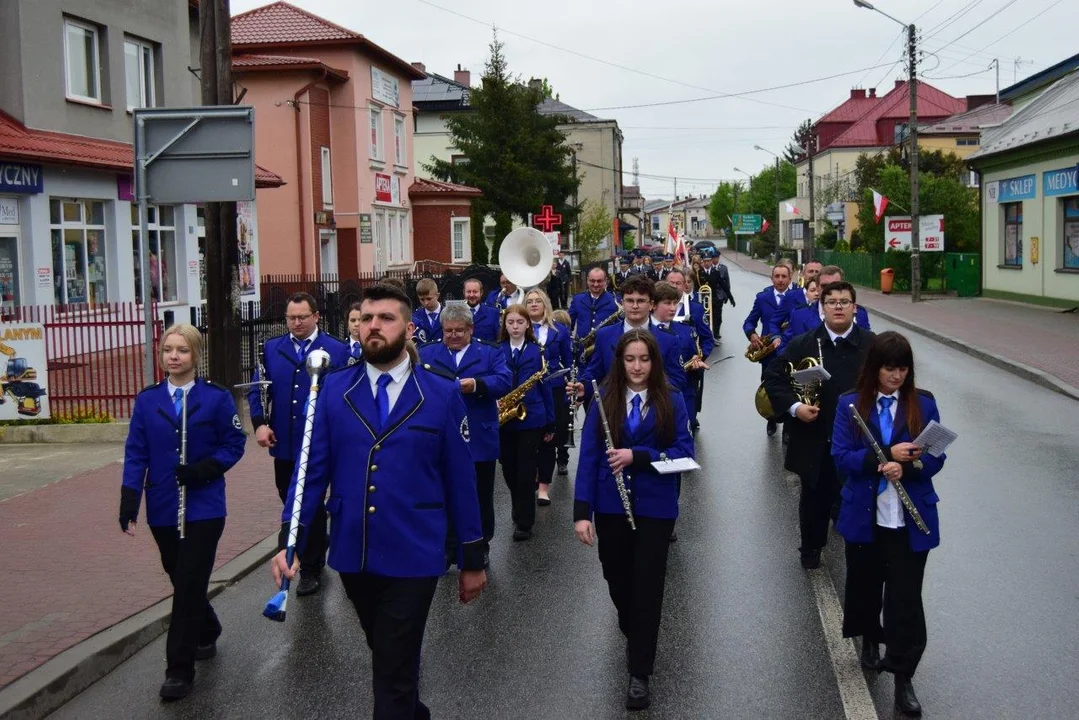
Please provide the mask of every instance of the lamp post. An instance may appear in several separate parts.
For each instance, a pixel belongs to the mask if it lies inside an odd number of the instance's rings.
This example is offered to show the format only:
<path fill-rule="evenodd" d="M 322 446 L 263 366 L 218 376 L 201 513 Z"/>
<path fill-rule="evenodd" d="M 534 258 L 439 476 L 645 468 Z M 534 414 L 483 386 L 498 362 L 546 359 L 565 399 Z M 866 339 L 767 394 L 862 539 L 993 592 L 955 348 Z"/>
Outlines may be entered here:
<path fill-rule="evenodd" d="M 754 149 L 768 153 L 775 157 L 775 179 L 774 202 L 774 206 L 776 210 L 776 214 L 777 236 L 779 231 L 779 210 L 778 205 L 779 199 L 779 179 L 780 159 L 779 155 L 769 150 L 758 145 L 754 145 Z M 774 260 L 778 262 L 780 251 L 780 245 L 777 237 L 774 253 Z"/>
<path fill-rule="evenodd" d="M 909 127 L 910 151 L 909 157 L 910 161 L 911 215 L 911 290 L 912 302 L 920 302 L 921 293 L 920 252 L 918 177 L 919 155 L 917 127 L 917 75 L 916 30 L 915 25 L 905 23 L 877 8 L 864 0 L 853 0 L 855 6 L 875 11 L 906 28 L 908 36 L 908 54 L 910 109 Z"/>

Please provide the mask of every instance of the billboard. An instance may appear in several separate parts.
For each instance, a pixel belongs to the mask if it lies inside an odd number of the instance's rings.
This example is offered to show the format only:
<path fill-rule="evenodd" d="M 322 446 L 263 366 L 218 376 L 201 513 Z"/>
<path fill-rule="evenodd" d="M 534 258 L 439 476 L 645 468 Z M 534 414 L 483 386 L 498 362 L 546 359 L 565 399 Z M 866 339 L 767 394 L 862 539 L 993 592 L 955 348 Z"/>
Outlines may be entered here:
<path fill-rule="evenodd" d="M 910 251 L 912 247 L 912 239 L 911 235 L 912 223 L 910 216 L 890 216 L 885 218 L 886 224 L 884 240 L 885 244 L 885 250 Z M 939 215 L 924 215 L 919 217 L 919 245 L 921 251 L 934 252 L 944 252 L 944 215 Z"/>
<path fill-rule="evenodd" d="M 50 417 L 47 395 L 47 363 L 44 328 L 42 324 L 22 323 L 0 323 L 0 420 L 7 420 Z"/>

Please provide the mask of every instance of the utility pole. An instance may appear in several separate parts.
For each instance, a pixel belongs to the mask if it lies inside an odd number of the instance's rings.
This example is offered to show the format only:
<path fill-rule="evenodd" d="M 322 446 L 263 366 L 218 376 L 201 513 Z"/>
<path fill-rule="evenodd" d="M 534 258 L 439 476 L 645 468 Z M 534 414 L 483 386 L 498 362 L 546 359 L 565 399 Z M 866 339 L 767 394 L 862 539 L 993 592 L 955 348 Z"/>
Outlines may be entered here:
<path fill-rule="evenodd" d="M 912 302 L 919 302 L 921 297 L 920 245 L 919 220 L 919 156 L 917 120 L 917 63 L 916 28 L 912 22 L 908 27 L 908 46 L 910 113 L 909 127 L 910 149 L 911 227 L 911 284 Z"/>
<path fill-rule="evenodd" d="M 206 302 L 207 346 L 209 361 L 209 377 L 228 388 L 240 382 L 241 344 L 239 317 L 237 220 L 235 203 L 207 203 L 205 209 Z M 231 60 L 231 20 L 229 0 L 199 0 L 200 39 L 200 75 L 202 104 L 210 106 L 234 105 Z"/>
<path fill-rule="evenodd" d="M 809 189 L 808 193 L 809 201 L 809 221 L 807 233 L 804 243 L 805 251 L 805 257 L 804 262 L 808 262 L 813 259 L 815 248 L 815 218 L 814 189 L 815 184 L 814 167 L 815 138 L 811 138 L 807 144 Z"/>

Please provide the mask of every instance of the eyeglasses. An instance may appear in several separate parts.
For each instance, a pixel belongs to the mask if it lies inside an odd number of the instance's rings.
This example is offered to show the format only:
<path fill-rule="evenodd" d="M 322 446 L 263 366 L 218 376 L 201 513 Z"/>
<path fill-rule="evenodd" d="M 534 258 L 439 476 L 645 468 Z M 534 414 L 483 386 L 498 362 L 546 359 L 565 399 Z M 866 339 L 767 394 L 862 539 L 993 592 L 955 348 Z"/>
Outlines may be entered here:
<path fill-rule="evenodd" d="M 304 322 L 311 318 L 314 314 L 306 314 L 304 315 L 286 315 L 285 318 L 287 322 Z"/>
<path fill-rule="evenodd" d="M 443 333 L 445 336 L 449 336 L 453 337 L 458 336 L 462 336 L 468 333 L 470 330 L 462 329 L 447 329 L 443 326 Z"/>
<path fill-rule="evenodd" d="M 840 308 L 846 309 L 854 304 L 853 300 L 845 299 L 839 300 L 827 300 L 823 302 L 824 306 L 831 309 Z"/>
<path fill-rule="evenodd" d="M 623 305 L 629 305 L 634 306 L 639 305 L 643 305 L 651 303 L 651 300 L 647 298 L 636 298 L 632 299 L 623 297 Z"/>

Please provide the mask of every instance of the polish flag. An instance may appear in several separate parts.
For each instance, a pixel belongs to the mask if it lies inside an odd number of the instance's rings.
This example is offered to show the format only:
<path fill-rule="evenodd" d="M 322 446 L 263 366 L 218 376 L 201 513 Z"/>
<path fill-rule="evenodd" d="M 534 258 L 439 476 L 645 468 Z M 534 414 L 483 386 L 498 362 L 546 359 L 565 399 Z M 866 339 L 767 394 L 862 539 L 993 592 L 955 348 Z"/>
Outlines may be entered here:
<path fill-rule="evenodd" d="M 687 249 L 683 235 L 678 235 L 673 254 L 674 254 L 675 267 L 680 267 L 686 264 L 687 258 Z"/>
<path fill-rule="evenodd" d="M 762 234 L 767 231 L 770 226 L 770 223 L 766 220 L 768 219 L 763 219 L 762 224 L 761 232 Z"/>
<path fill-rule="evenodd" d="M 785 203 L 786 211 L 791 214 L 798 216 L 801 214 L 798 208 L 794 206 L 790 203 Z"/>
<path fill-rule="evenodd" d="M 672 254 L 676 252 L 678 241 L 678 233 L 673 223 L 673 219 L 669 217 L 668 230 L 668 234 L 667 241 L 665 245 L 665 253 Z"/>
<path fill-rule="evenodd" d="M 875 223 L 879 224 L 889 203 L 888 198 L 874 190 L 873 193 L 873 200 L 875 215 Z"/>

